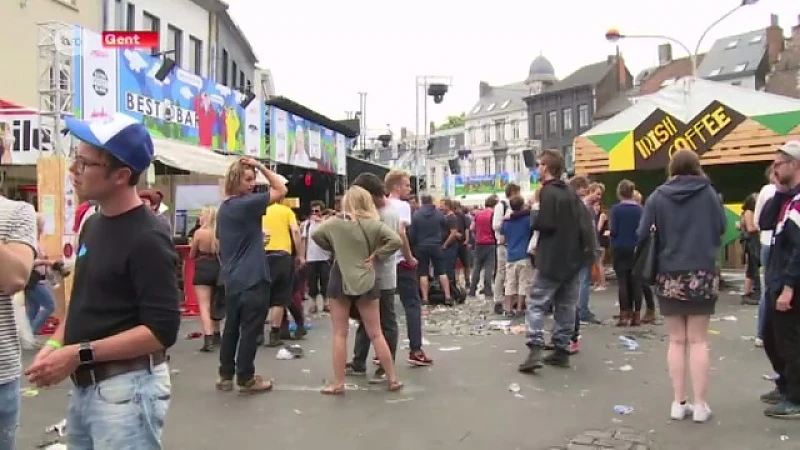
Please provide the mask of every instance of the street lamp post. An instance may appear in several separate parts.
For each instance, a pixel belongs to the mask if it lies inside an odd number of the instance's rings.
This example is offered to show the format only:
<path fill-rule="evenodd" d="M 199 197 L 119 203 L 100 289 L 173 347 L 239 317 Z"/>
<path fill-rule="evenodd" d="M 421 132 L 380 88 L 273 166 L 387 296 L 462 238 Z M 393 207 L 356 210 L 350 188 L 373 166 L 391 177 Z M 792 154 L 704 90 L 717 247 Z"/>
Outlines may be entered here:
<path fill-rule="evenodd" d="M 420 176 L 419 165 L 421 160 L 419 140 L 420 130 L 419 124 L 420 122 L 420 87 L 424 95 L 423 106 L 423 121 L 426 127 L 428 127 L 427 120 L 428 96 L 433 97 L 434 103 L 438 104 L 442 102 L 444 97 L 452 83 L 452 77 L 446 76 L 440 76 L 422 75 L 415 78 L 415 138 L 414 153 L 415 157 L 414 168 L 414 173 L 416 180 L 416 191 L 418 196 L 420 193 Z"/>
<path fill-rule="evenodd" d="M 713 28 L 743 7 L 755 4 L 760 0 L 741 0 L 739 4 L 709 25 L 703 32 L 697 42 L 693 52 L 683 42 L 671 37 L 663 35 L 653 35 L 649 34 L 637 35 L 623 34 L 615 29 L 609 29 L 605 35 L 606 39 L 610 42 L 616 42 L 622 39 L 635 38 L 662 39 L 677 44 L 686 51 L 690 59 L 693 77 L 697 77 L 697 68 L 698 70 L 697 57 L 702 41 Z"/>

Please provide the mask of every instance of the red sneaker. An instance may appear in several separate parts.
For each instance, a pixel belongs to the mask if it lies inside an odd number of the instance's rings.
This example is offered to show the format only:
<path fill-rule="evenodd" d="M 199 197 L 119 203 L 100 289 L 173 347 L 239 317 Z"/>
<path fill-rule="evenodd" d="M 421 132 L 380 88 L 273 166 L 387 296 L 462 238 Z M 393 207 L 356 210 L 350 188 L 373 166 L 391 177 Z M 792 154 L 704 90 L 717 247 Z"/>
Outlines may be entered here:
<path fill-rule="evenodd" d="M 420 367 L 425 366 L 429 366 L 433 365 L 433 360 L 427 357 L 421 349 L 417 351 L 409 352 L 408 363 L 412 365 Z"/>
<path fill-rule="evenodd" d="M 573 355 L 577 354 L 580 350 L 580 345 L 578 340 L 571 342 L 570 346 L 569 347 L 569 355 Z"/>

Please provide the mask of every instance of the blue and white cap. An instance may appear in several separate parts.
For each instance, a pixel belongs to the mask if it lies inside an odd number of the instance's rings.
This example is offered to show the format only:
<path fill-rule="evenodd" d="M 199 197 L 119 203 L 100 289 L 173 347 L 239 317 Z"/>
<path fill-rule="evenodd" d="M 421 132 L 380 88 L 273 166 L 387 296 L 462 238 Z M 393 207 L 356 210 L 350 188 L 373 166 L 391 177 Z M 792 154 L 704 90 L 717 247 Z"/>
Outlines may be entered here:
<path fill-rule="evenodd" d="M 131 116 L 119 113 L 115 113 L 102 118 L 90 120 L 81 120 L 69 117 L 65 118 L 66 128 L 69 133 L 79 140 L 106 151 L 128 166 L 136 173 L 143 173 L 150 165 L 154 156 L 154 146 L 150 134 L 144 125 Z"/>

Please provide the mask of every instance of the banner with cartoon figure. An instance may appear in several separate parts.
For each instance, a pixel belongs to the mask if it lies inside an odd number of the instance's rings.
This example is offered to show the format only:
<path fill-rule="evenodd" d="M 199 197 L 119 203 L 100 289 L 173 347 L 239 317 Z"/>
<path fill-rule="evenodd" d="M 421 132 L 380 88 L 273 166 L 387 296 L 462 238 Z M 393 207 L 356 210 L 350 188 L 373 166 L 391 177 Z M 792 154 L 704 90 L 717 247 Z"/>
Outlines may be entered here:
<path fill-rule="evenodd" d="M 346 148 L 344 136 L 304 118 L 287 112 L 271 105 L 270 110 L 270 143 L 269 156 L 273 161 L 330 173 L 346 174 Z"/>
<path fill-rule="evenodd" d="M 501 174 L 477 175 L 459 175 L 453 176 L 454 194 L 457 196 L 473 194 L 485 194 L 500 193 L 504 191 L 506 185 L 510 182 L 515 180 L 515 177 L 508 173 L 499 173 Z"/>

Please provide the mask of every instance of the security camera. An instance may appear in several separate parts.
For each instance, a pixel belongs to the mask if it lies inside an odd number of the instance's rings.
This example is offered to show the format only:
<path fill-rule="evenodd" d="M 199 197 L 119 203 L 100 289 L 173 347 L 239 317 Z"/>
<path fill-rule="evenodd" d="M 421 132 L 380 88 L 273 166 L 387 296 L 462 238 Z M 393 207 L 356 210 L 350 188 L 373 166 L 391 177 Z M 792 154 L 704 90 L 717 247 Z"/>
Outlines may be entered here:
<path fill-rule="evenodd" d="M 439 83 L 435 83 L 428 86 L 427 94 L 432 97 L 433 97 L 434 103 L 439 104 L 443 101 L 444 96 L 448 91 L 448 86 L 444 84 Z"/>
<path fill-rule="evenodd" d="M 384 148 L 388 147 L 388 146 L 392 139 L 392 136 L 389 134 L 383 134 L 378 136 L 378 139 L 381 143 Z"/>

